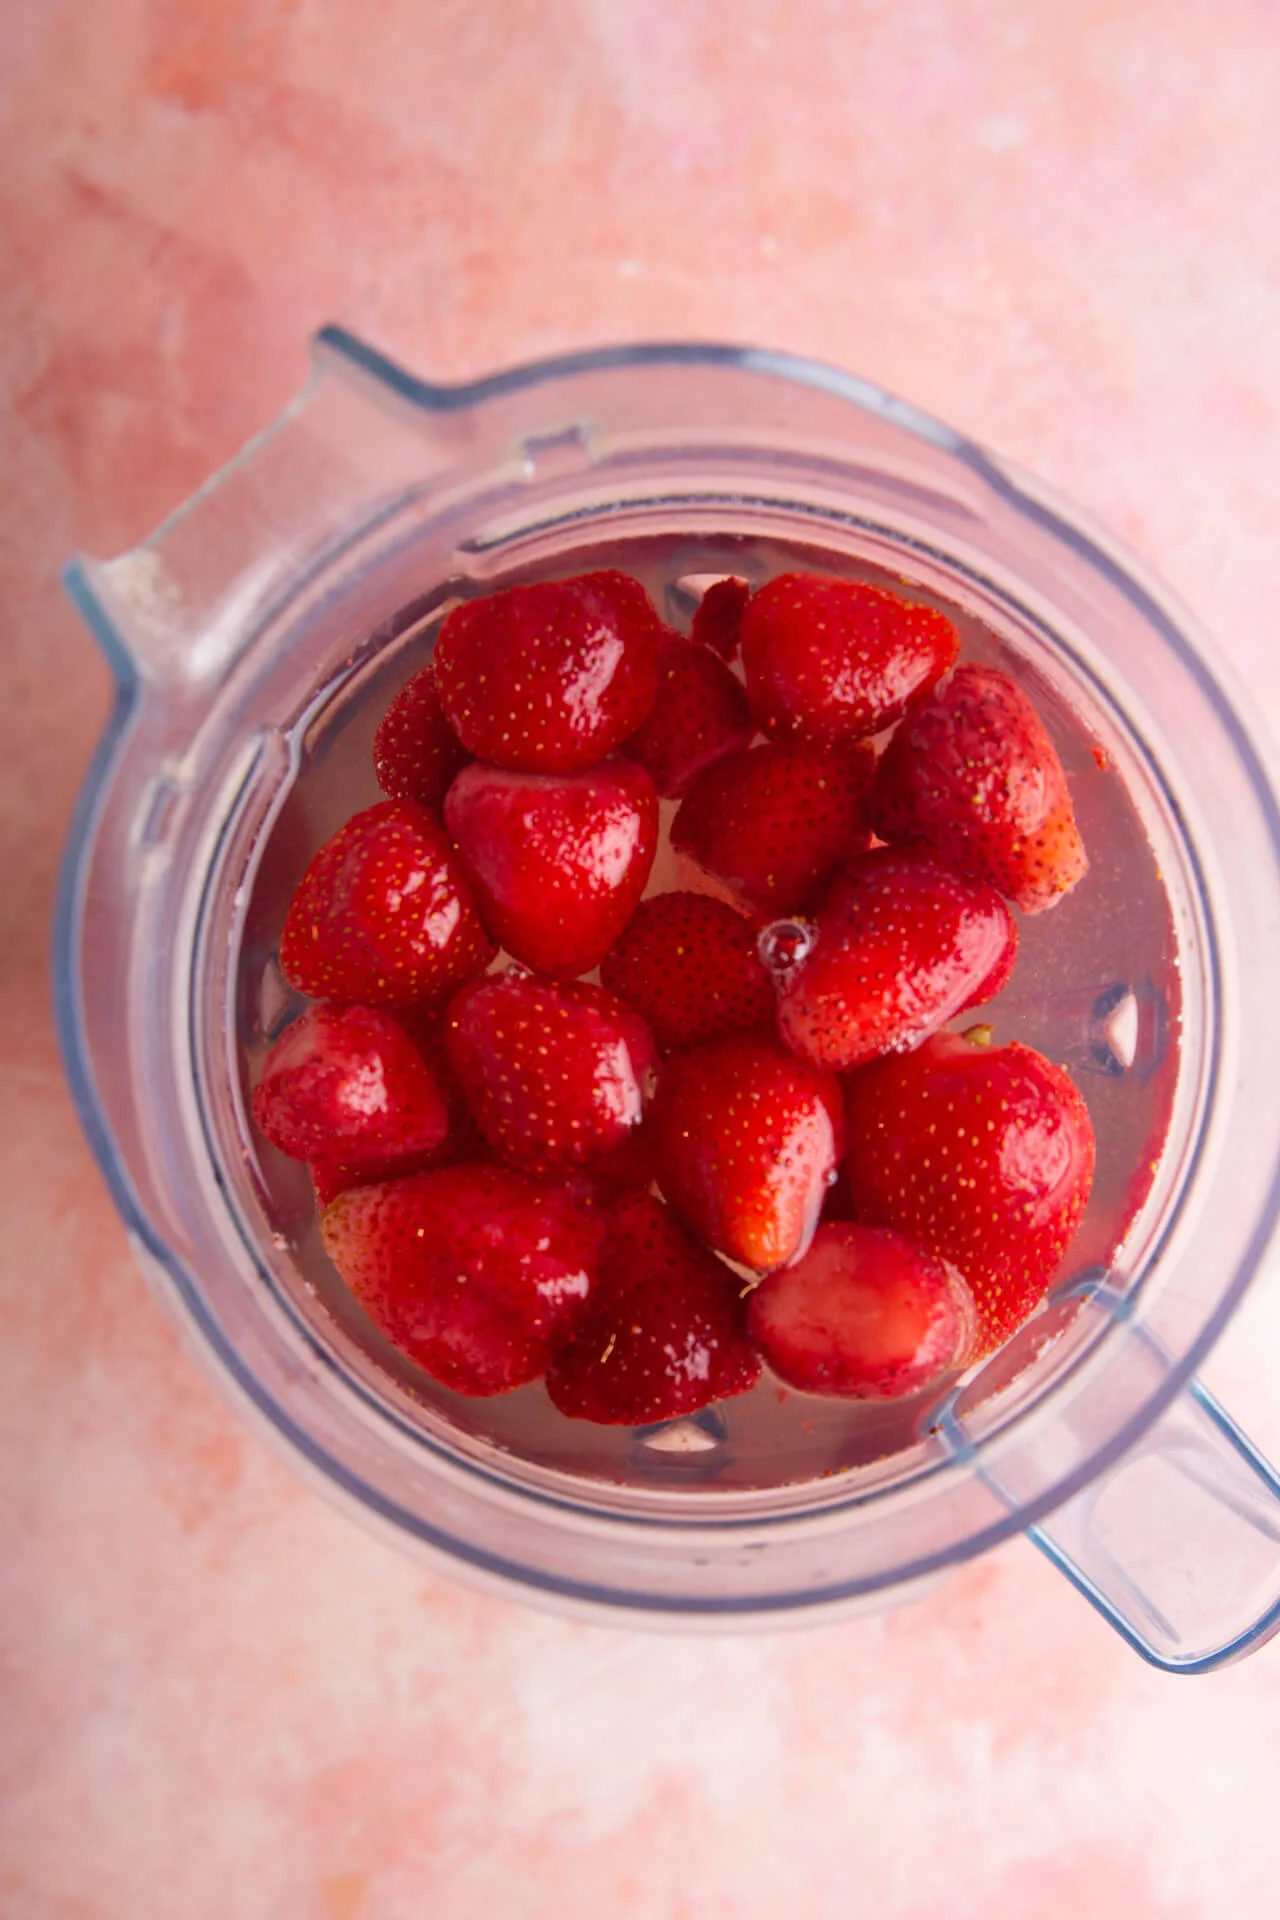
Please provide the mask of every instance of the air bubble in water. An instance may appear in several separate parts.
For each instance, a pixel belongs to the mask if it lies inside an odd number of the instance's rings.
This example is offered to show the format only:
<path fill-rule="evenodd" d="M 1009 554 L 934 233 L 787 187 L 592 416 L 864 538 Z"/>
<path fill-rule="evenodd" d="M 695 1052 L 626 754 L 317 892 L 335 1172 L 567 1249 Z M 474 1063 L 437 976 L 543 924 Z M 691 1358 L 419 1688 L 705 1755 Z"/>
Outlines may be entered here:
<path fill-rule="evenodd" d="M 762 964 L 778 980 L 784 979 L 804 961 L 812 950 L 816 939 L 816 928 L 809 923 L 797 920 L 778 920 L 765 927 L 758 936 L 757 951 Z"/>

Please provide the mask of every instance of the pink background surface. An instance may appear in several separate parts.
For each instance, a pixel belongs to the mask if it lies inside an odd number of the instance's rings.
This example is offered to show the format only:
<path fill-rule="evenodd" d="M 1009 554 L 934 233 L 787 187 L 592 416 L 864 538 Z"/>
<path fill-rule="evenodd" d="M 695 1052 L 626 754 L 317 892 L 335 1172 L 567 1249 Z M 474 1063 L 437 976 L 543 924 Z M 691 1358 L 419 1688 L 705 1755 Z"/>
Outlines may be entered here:
<path fill-rule="evenodd" d="M 430 375 L 456 378 L 563 347 L 657 335 L 749 340 L 818 354 L 894 388 L 1029 466 L 1110 524 L 1169 579 L 1216 634 L 1265 717 L 1280 722 L 1280 203 L 1276 165 L 1280 38 L 1268 0 L 1080 0 L 539 0 L 7 0 L 0 12 L 0 550 L 5 610 L 0 745 L 0 1143 L 5 1232 L 0 1254 L 0 1911 L 7 1920 L 471 1920 L 763 1920 L 763 1916 L 1175 1920 L 1274 1915 L 1280 1896 L 1280 1645 L 1222 1676 L 1182 1682 L 1147 1671 L 1022 1541 L 990 1556 L 909 1610 L 806 1633 L 698 1642 L 578 1626 L 476 1595 L 363 1537 L 264 1454 L 191 1370 L 147 1296 L 69 1109 L 49 1021 L 46 963 L 53 874 L 73 794 L 108 705 L 107 675 L 55 583 L 65 555 L 130 545 L 301 385 L 309 329 L 341 318 Z M 1280 1273 L 1264 1280 L 1206 1371 L 1259 1438 L 1280 1454 Z"/>

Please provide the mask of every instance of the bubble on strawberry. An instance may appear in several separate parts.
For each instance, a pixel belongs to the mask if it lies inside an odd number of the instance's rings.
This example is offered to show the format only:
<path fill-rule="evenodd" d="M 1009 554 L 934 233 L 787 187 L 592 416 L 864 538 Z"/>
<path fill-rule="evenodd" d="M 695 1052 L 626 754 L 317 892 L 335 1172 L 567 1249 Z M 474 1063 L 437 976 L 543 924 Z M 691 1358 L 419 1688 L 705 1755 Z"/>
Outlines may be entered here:
<path fill-rule="evenodd" d="M 818 930 L 812 923 L 794 920 L 779 920 L 761 930 L 757 942 L 757 950 L 762 964 L 777 982 L 785 981 L 804 961 L 813 949 Z"/>

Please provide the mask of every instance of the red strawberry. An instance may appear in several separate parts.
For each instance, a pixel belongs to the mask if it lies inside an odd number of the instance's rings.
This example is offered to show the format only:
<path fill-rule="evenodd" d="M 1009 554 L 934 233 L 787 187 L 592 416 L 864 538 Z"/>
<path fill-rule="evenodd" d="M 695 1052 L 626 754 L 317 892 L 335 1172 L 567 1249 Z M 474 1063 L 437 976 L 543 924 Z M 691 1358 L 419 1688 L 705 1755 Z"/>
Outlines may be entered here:
<path fill-rule="evenodd" d="M 600 966 L 603 985 L 637 1010 L 647 1021 L 661 1049 L 667 1051 L 740 1030 L 773 1028 L 774 987 L 757 954 L 755 924 L 722 900 L 690 892 L 670 892 L 642 901 Z"/>
<path fill-rule="evenodd" d="M 802 738 L 829 744 L 861 738 L 894 723 L 953 663 L 960 643 L 954 626 L 942 613 L 866 583 L 806 573 L 781 574 L 761 588 L 748 603 L 742 619 L 742 651 L 749 699 L 762 728 L 771 736 Z"/>
<path fill-rule="evenodd" d="M 706 645 L 726 661 L 732 661 L 738 653 L 743 614 L 750 595 L 750 588 L 746 581 L 734 575 L 715 582 L 708 588 L 693 616 L 692 637 L 695 642 Z"/>
<path fill-rule="evenodd" d="M 389 706 L 375 736 L 373 753 L 375 774 L 382 791 L 392 798 L 408 799 L 438 808 L 456 773 L 471 757 L 452 731 L 440 703 L 433 662 L 429 662 L 405 684 Z"/>
<path fill-rule="evenodd" d="M 741 683 L 713 652 L 674 633 L 663 640 L 659 656 L 659 681 L 655 705 L 641 728 L 625 745 L 624 752 L 648 770 L 658 793 L 666 798 L 682 795 L 698 771 L 751 740 L 755 727 Z"/>
<path fill-rule="evenodd" d="M 358 1006 L 338 1007 L 321 1004 L 311 1007 L 279 1037 L 269 1053 L 252 1100 L 254 1119 L 268 1139 L 291 1158 L 391 1166 L 412 1161 L 438 1148 L 448 1132 L 448 1110 L 441 1086 L 408 1034 L 386 1013 Z"/>
<path fill-rule="evenodd" d="M 1084 876 L 1088 865 L 1058 754 L 1029 700 L 1007 675 L 986 667 L 964 666 L 899 728 L 880 762 L 871 802 L 873 822 L 881 837 L 895 842 L 924 838 L 962 868 L 1006 894 L 1027 913 L 1052 906 Z"/>
<path fill-rule="evenodd" d="M 606 1162 L 633 1141 L 641 1124 L 648 1083 L 657 1062 L 652 1036 L 639 1016 L 604 989 L 585 983 L 564 984 L 541 981 L 517 969 L 474 983 L 456 996 L 447 1010 L 444 1035 L 449 1058 L 485 1139 L 507 1162 L 538 1176 Z"/>
<path fill-rule="evenodd" d="M 473 754 L 496 765 L 548 773 L 587 767 L 611 753 L 642 724 L 653 703 L 657 686 L 657 653 L 662 626 L 640 583 L 617 571 L 602 571 L 562 581 L 519 586 L 452 609 L 442 625 L 434 657 L 441 704 L 456 734 Z"/>
<path fill-rule="evenodd" d="M 894 1399 L 919 1391 L 962 1360 L 970 1330 L 965 1285 L 953 1268 L 892 1232 L 846 1223 L 820 1224 L 808 1253 L 793 1266 L 768 1276 L 749 1297 L 748 1329 L 769 1366 L 787 1383 L 803 1391 L 865 1399 Z"/>
<path fill-rule="evenodd" d="M 666 1198 L 692 1231 L 729 1257 L 761 1272 L 782 1266 L 804 1253 L 813 1235 L 827 1188 L 834 1178 L 841 1149 L 842 1117 L 840 1090 L 833 1077 L 786 1052 L 773 1039 L 737 1033 L 704 1044 L 670 1060 L 664 1068 L 651 1113 L 650 1148 L 655 1174 Z"/>
<path fill-rule="evenodd" d="M 864 821 L 863 802 L 875 763 L 869 746 L 829 749 L 800 744 L 793 746 L 762 746 L 733 752 L 698 774 L 681 805 L 671 828 L 672 848 L 693 858 L 706 870 L 726 882 L 745 903 L 767 917 L 802 912 L 816 905 L 838 868 L 869 845 L 871 834 Z"/>
<path fill-rule="evenodd" d="M 979 1316 L 981 1351 L 990 1351 L 1012 1333 L 1038 1303 L 1075 1232 L 1092 1184 L 1095 1154 L 1093 1131 L 1085 1103 L 1065 1072 L 1025 1045 L 983 1046 L 955 1034 L 937 1034 L 914 1052 L 875 1063 L 847 1082 L 849 1180 L 859 1221 L 895 1229 L 960 1269 L 974 1296 Z"/>
<path fill-rule="evenodd" d="M 470 1113 L 465 1097 L 448 1061 L 440 1036 L 440 1016 L 437 1008 L 397 1009 L 396 1023 L 409 1038 L 426 1065 L 443 1098 L 447 1115 L 447 1131 L 442 1141 L 429 1152 L 405 1158 L 355 1162 L 326 1155 L 311 1160 L 310 1169 L 318 1202 L 322 1208 L 343 1192 L 458 1161 L 487 1157 L 486 1145 Z"/>
<path fill-rule="evenodd" d="M 859 857 L 838 877 L 819 913 L 805 957 L 779 972 L 777 1029 L 796 1052 L 834 1071 L 846 1071 L 886 1052 L 910 1049 L 966 1008 L 994 996 L 1009 979 L 1017 949 L 1017 929 L 1001 897 L 982 882 L 967 878 L 929 848 L 878 848 Z M 762 949 L 768 951 L 769 930 L 762 936 Z"/>
<path fill-rule="evenodd" d="M 403 1006 L 443 997 L 488 965 L 493 955 L 456 855 L 436 818 L 426 809 L 410 801 L 386 801 L 357 814 L 315 855 L 290 905 L 280 943 L 280 965 L 290 983 L 305 994 L 378 1006 Z"/>
<path fill-rule="evenodd" d="M 690 1414 L 715 1401 L 747 1391 L 759 1377 L 759 1361 L 745 1337 L 745 1312 L 738 1277 L 687 1237 L 666 1207 L 649 1194 L 630 1196 L 612 1210 L 600 1264 L 598 1285 L 584 1319 L 571 1343 L 560 1351 L 547 1372 L 546 1387 L 552 1402 L 567 1416 L 609 1424 L 638 1425 Z"/>
<path fill-rule="evenodd" d="M 625 924 L 644 890 L 658 842 L 658 805 L 648 774 L 624 759 L 569 775 L 536 775 L 474 764 L 462 770 L 445 800 L 445 818 L 479 896 L 486 925 L 510 954 L 541 972 L 570 977 L 595 967 Z"/>
<path fill-rule="evenodd" d="M 591 1297 L 604 1227 L 598 1213 L 568 1189 L 539 1184 L 508 1168 L 473 1164 L 445 1168 L 342 1194 L 322 1215 L 322 1235 L 330 1259 L 374 1322 L 393 1344 L 448 1388 L 476 1397 L 497 1394 L 539 1377 L 556 1348 L 569 1340 Z"/>

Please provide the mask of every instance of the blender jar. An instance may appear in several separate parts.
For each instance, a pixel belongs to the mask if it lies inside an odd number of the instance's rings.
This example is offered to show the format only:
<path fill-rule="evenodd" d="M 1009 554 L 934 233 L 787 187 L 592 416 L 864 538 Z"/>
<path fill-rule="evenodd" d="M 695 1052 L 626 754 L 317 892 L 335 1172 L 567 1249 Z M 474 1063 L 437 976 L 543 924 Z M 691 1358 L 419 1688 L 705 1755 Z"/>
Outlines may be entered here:
<path fill-rule="evenodd" d="M 56 942 L 57 1005 L 67 1067 L 83 1121 L 143 1267 L 198 1356 L 302 1471 L 364 1518 L 481 1582 L 598 1616 L 715 1627 L 804 1620 L 896 1597 L 1023 1529 L 1144 1656 L 1169 1670 L 1202 1671 L 1253 1648 L 1280 1626 L 1280 1481 L 1192 1374 L 1267 1254 L 1280 1194 L 1280 1013 L 1261 961 L 1280 931 L 1280 816 L 1262 748 L 1182 612 L 1113 545 L 980 448 L 863 381 L 783 354 L 705 346 L 623 347 L 546 362 L 457 388 L 419 382 L 342 329 L 318 336 L 311 382 L 283 415 L 134 552 L 68 568 L 68 587 L 116 671 L 117 706 L 86 783 L 65 861 Z M 1099 1139 L 1098 1183 L 1080 1235 L 1044 1307 L 999 1353 L 924 1399 L 881 1408 L 776 1394 L 770 1385 L 696 1417 L 626 1433 L 562 1420 L 536 1385 L 493 1401 L 467 1401 L 438 1387 L 381 1340 L 322 1258 L 307 1173 L 269 1149 L 249 1124 L 247 1095 L 265 1048 L 300 1008 L 274 958 L 287 899 L 318 844 L 376 794 L 368 756 L 374 724 L 457 598 L 602 563 L 636 572 L 669 618 L 689 610 L 705 580 L 733 571 L 757 581 L 789 564 L 908 582 L 958 619 L 969 655 L 1017 663 L 1064 755 L 1093 864 L 1088 881 L 1053 913 L 1028 922 L 1015 980 L 983 1018 L 1068 1065 L 1088 1097 Z"/>

